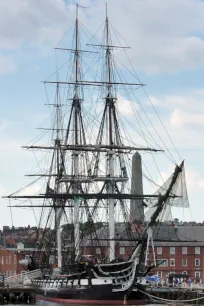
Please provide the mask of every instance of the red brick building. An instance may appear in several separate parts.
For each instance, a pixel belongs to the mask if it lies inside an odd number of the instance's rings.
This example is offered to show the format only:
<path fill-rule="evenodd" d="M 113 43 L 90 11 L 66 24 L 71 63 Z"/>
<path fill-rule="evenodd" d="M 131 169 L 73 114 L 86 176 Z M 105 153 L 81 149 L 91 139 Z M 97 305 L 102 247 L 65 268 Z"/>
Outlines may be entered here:
<path fill-rule="evenodd" d="M 0 247 L 0 274 L 2 274 L 6 276 L 7 277 L 13 276 L 22 272 L 25 271 L 24 267 L 23 267 L 19 264 L 19 260 L 23 259 L 25 256 L 26 255 L 32 253 L 32 250 L 30 249 L 9 248 L 5 248 L 1 246 Z"/>
<path fill-rule="evenodd" d="M 170 273 L 181 273 L 188 274 L 191 278 L 195 279 L 195 278 L 204 280 L 204 243 L 193 242 L 193 243 L 186 242 L 186 243 L 182 242 L 182 243 L 177 242 L 175 243 L 169 243 L 168 246 L 163 243 L 159 243 L 161 244 L 155 248 L 156 252 L 156 256 L 157 260 L 161 260 L 164 262 L 160 266 L 155 269 L 155 272 L 159 275 L 163 277 L 167 276 Z"/>
<path fill-rule="evenodd" d="M 17 270 L 18 264 L 17 252 L 11 251 L 13 250 L 6 249 L 2 247 L 0 247 L 0 274 L 2 274 L 8 277 L 8 276 L 12 276 L 15 275 Z"/>
<path fill-rule="evenodd" d="M 176 227 L 162 224 L 163 228 L 161 232 L 160 230 L 159 236 L 155 232 L 155 252 L 156 258 L 161 264 L 156 268 L 152 272 L 164 277 L 171 273 L 184 273 L 189 275 L 193 280 L 195 278 L 204 280 L 204 225 L 194 224 L 196 225 L 177 225 Z M 86 246 L 84 249 L 84 254 L 98 256 L 98 258 L 108 258 L 108 250 L 107 241 L 102 242 L 102 247 L 93 247 L 89 241 L 86 241 Z M 123 259 L 128 259 L 134 248 L 133 243 L 126 241 L 116 242 L 115 251 L 116 257 L 119 257 Z M 118 233 L 120 230 L 120 236 L 124 237 L 122 232 L 118 227 Z M 98 234 L 100 237 L 100 233 L 98 230 Z"/>
<path fill-rule="evenodd" d="M 204 282 L 204 225 L 200 224 L 186 224 L 188 225 L 178 224 L 176 228 L 167 224 L 163 225 L 163 229 L 159 235 L 155 234 L 155 252 L 157 260 L 162 261 L 161 265 L 154 269 L 153 273 L 156 273 L 163 277 L 164 277 L 170 273 L 185 273 L 193 278 L 201 278 Z M 6 248 L 0 247 L 0 273 L 10 276 L 21 273 L 25 269 L 19 264 L 19 260 L 23 259 L 28 254 L 32 254 L 33 248 L 24 248 L 23 243 L 18 243 L 16 248 Z M 129 242 L 122 239 L 125 238 L 123 234 L 124 230 L 124 226 L 121 224 L 117 227 L 118 239 L 115 246 L 115 252 L 116 256 L 127 260 L 132 253 L 136 242 Z M 107 241 L 100 241 L 101 247 L 93 246 L 92 242 L 86 237 L 83 248 L 83 254 L 88 255 L 93 255 L 101 259 L 107 259 L 109 252 Z M 101 230 L 104 233 L 104 226 L 97 232 L 98 237 L 102 237 Z"/>

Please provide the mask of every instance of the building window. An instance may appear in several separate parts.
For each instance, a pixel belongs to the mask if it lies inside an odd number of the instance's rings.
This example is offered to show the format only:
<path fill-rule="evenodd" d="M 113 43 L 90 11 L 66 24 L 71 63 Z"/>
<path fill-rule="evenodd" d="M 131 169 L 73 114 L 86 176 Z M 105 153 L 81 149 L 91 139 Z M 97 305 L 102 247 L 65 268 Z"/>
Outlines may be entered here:
<path fill-rule="evenodd" d="M 101 249 L 100 248 L 96 248 L 96 254 L 99 254 L 97 255 L 101 254 Z"/>
<path fill-rule="evenodd" d="M 16 255 L 14 255 L 14 264 L 16 264 Z"/>
<path fill-rule="evenodd" d="M 175 266 L 175 259 L 170 259 L 170 266 Z"/>
<path fill-rule="evenodd" d="M 124 255 L 125 253 L 125 247 L 120 247 L 120 255 Z"/>
<path fill-rule="evenodd" d="M 2 265 L 4 265 L 4 256 L 2 256 Z"/>
<path fill-rule="evenodd" d="M 200 259 L 196 258 L 195 261 L 195 266 L 200 266 Z"/>
<path fill-rule="evenodd" d="M 160 255 L 162 254 L 162 247 L 157 247 L 157 254 Z"/>
<path fill-rule="evenodd" d="M 168 260 L 166 259 L 158 259 L 160 260 L 156 260 L 158 265 L 160 266 L 158 267 L 167 267 L 168 265 Z"/>
<path fill-rule="evenodd" d="M 162 271 L 157 271 L 157 275 L 161 277 L 162 277 Z"/>
<path fill-rule="evenodd" d="M 9 256 L 9 264 L 11 264 L 11 256 Z"/>
<path fill-rule="evenodd" d="M 8 256 L 6 256 L 6 264 L 8 264 Z"/>
<path fill-rule="evenodd" d="M 175 247 L 170 247 L 170 254 L 175 254 Z"/>
<path fill-rule="evenodd" d="M 187 266 L 187 258 L 182 258 L 182 266 Z"/>
<path fill-rule="evenodd" d="M 187 247 L 182 247 L 182 254 L 187 254 Z"/>
<path fill-rule="evenodd" d="M 195 247 L 195 254 L 200 254 L 200 247 Z"/>
<path fill-rule="evenodd" d="M 200 272 L 195 272 L 195 278 L 200 278 Z"/>

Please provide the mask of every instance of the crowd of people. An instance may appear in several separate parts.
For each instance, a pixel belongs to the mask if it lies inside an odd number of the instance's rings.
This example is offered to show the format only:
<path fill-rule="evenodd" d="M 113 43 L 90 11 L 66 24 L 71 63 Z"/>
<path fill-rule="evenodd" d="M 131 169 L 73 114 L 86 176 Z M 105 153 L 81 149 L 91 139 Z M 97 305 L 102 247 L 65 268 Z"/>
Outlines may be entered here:
<path fill-rule="evenodd" d="M 161 279 L 161 285 L 163 286 L 167 285 L 165 286 L 182 287 L 195 287 L 193 286 L 202 287 L 203 285 L 203 283 L 201 278 L 196 278 L 194 279 L 186 275 L 176 275 L 172 277 L 170 276 Z"/>

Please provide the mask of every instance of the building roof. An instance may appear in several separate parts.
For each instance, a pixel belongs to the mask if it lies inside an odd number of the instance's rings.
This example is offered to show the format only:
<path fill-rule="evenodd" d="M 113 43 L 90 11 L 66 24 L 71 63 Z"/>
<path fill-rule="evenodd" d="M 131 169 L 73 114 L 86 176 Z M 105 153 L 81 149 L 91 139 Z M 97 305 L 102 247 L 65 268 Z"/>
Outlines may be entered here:
<path fill-rule="evenodd" d="M 163 223 L 154 229 L 153 236 L 155 246 L 204 246 L 204 226 L 171 226 L 173 225 Z M 81 246 L 85 247 L 88 246 L 98 246 L 96 241 L 98 237 L 100 246 L 108 246 L 109 244 L 107 237 L 108 237 L 108 228 L 109 227 L 105 226 L 97 230 L 96 234 L 88 235 L 82 240 Z M 116 225 L 116 230 L 117 234 L 115 238 L 118 243 L 119 241 L 121 246 L 128 246 L 133 247 L 137 244 L 137 240 L 140 238 L 140 234 L 137 232 L 132 234 L 136 241 L 125 241 L 126 239 L 128 240 L 128 236 L 124 228 L 121 224 Z"/>

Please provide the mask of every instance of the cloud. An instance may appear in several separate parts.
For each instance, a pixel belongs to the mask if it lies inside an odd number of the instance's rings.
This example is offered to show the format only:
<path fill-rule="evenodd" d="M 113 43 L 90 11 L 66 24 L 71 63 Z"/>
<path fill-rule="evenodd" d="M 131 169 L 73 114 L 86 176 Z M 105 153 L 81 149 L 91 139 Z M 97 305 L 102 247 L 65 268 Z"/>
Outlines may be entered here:
<path fill-rule="evenodd" d="M 38 72 L 40 69 L 39 65 L 34 64 L 34 66 L 33 64 L 29 72 L 32 73 Z"/>
<path fill-rule="evenodd" d="M 204 126 L 204 112 L 203 114 L 197 113 L 190 113 L 183 111 L 180 109 L 175 109 L 172 114 L 170 119 L 171 125 L 177 127 L 186 125 L 186 126 L 195 128 L 199 128 L 199 126 Z"/>
<path fill-rule="evenodd" d="M 119 111 L 122 116 L 124 116 L 131 117 L 135 115 L 133 111 L 133 108 L 135 112 L 136 111 L 135 108 L 138 109 L 139 109 L 139 106 L 133 101 L 129 101 L 131 100 L 126 99 L 120 95 L 118 95 L 118 97 L 116 105 L 117 110 Z M 134 108 L 133 106 L 134 103 Z"/>
<path fill-rule="evenodd" d="M 201 140 L 201 135 L 204 131 L 204 89 L 195 88 L 190 90 L 188 89 L 183 92 L 182 91 L 178 94 L 150 96 L 150 99 L 153 105 L 156 109 L 163 123 L 177 148 L 180 150 L 191 150 L 204 149 L 204 144 Z M 152 109 L 151 103 L 144 98 L 144 104 L 148 114 L 156 129 L 166 144 L 168 148 L 172 148 L 172 145 L 167 136 L 163 128 L 156 115 Z M 159 140 L 156 136 L 154 131 L 152 130 L 152 134 Z"/>
<path fill-rule="evenodd" d="M 44 0 L 40 1 L 40 6 L 38 2 L 30 0 L 18 0 L 18 5 L 14 5 L 13 0 L 2 0 L 0 3 L 0 37 L 1 35 L 0 49 L 9 50 L 13 50 L 22 46 L 24 42 L 31 43 L 35 43 L 42 44 L 49 43 L 53 44 L 62 35 L 62 31 L 63 25 L 67 24 L 67 14 L 65 2 L 62 0 Z"/>
<path fill-rule="evenodd" d="M 204 12 L 204 5 L 203 1 L 195 0 L 156 0 L 135 1 L 127 0 L 113 0 L 108 2 L 108 15 L 110 19 L 113 38 L 117 44 L 130 45 L 132 49 L 129 52 L 130 58 L 137 70 L 143 70 L 150 74 L 171 73 L 176 73 L 184 70 L 197 68 L 204 65 L 204 51 L 203 30 L 204 22 L 203 18 Z M 75 5 L 62 0 L 41 0 L 39 5 L 38 1 L 26 0 L 18 0 L 18 6 L 13 4 L 13 0 L 0 0 L 0 34 L 1 38 L 0 45 L 0 50 L 22 50 L 25 48 L 37 48 L 42 52 L 43 48 L 52 47 L 63 37 L 63 33 L 67 30 L 74 21 L 75 9 Z M 81 0 L 80 4 L 91 8 L 87 10 L 80 9 L 79 15 L 80 21 L 88 27 L 93 33 L 105 19 L 105 5 L 103 0 L 91 1 Z M 121 36 L 115 34 L 115 27 Z M 98 32 L 96 37 L 101 39 Z M 130 64 L 124 59 L 126 65 Z"/>
<path fill-rule="evenodd" d="M 18 194 L 19 195 L 35 195 L 39 194 L 39 193 L 42 188 L 43 187 L 37 184 L 35 184 L 33 185 L 24 187 Z"/>
<path fill-rule="evenodd" d="M 204 189 L 204 177 L 201 176 L 200 173 L 199 173 L 193 169 L 189 167 L 188 168 L 186 172 L 186 178 L 187 184 L 189 188 L 189 189 L 193 190 L 198 189 L 196 190 L 200 189 Z"/>
<path fill-rule="evenodd" d="M 203 17 L 204 11 L 204 5 L 203 1 L 196 0 L 156 0 L 135 1 L 119 0 L 114 0 L 108 2 L 108 14 L 111 23 L 114 27 L 113 32 L 117 29 L 117 32 L 121 35 L 113 35 L 113 39 L 118 44 L 131 46 L 132 50 L 128 51 L 132 62 L 136 66 L 136 70 L 143 70 L 150 74 L 169 73 L 176 73 L 183 70 L 192 69 L 204 66 L 204 50 L 203 31 L 204 21 Z M 88 12 L 87 25 L 91 24 L 90 29 L 97 23 L 96 19 L 102 20 L 101 15 L 103 11 L 105 20 L 105 10 L 104 1 L 95 1 L 91 10 L 93 13 Z"/>
<path fill-rule="evenodd" d="M 17 67 L 12 58 L 7 56 L 1 55 L 0 53 L 0 74 L 4 74 L 13 73 L 17 68 Z"/>

